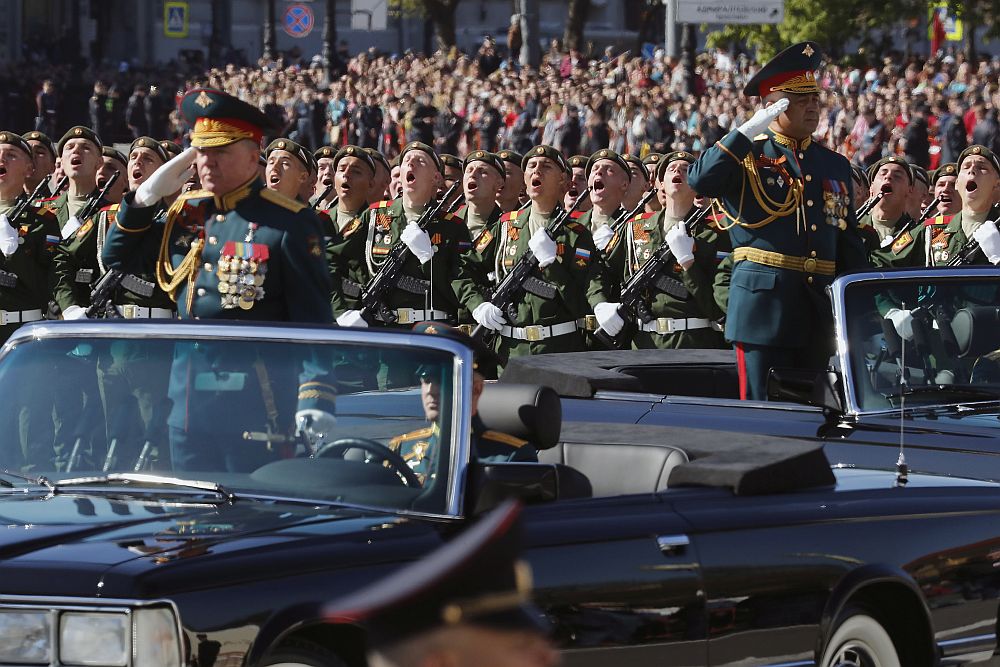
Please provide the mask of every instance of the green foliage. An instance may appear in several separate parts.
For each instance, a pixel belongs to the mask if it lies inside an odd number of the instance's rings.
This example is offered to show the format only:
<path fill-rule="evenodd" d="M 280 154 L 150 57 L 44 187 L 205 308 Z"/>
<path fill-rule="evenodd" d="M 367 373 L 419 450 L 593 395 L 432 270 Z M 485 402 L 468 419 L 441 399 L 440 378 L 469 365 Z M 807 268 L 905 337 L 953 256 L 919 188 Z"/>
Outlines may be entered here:
<path fill-rule="evenodd" d="M 423 16 L 426 10 L 425 3 L 420 0 L 388 0 L 388 4 L 389 12 L 396 16 L 400 15 L 409 17 L 418 16 Z"/>

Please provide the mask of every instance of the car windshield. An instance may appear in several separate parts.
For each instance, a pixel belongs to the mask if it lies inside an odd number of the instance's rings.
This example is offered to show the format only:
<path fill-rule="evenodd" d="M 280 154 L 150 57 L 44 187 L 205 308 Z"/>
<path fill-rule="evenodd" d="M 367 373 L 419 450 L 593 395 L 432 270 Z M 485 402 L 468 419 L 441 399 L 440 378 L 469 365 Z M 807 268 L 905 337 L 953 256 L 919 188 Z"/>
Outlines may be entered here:
<path fill-rule="evenodd" d="M 865 280 L 846 286 L 839 334 L 847 336 L 847 350 L 853 392 L 860 411 L 875 411 L 906 407 L 961 404 L 1000 400 L 1000 280 L 995 272 L 958 276 Z"/>
<path fill-rule="evenodd" d="M 156 477 L 216 483 L 232 494 L 298 498 L 442 514 L 448 505 L 453 416 L 456 412 L 457 358 L 449 352 L 412 345 L 197 337 L 43 337 L 14 345 L 0 359 L 0 382 L 7 390 L 0 411 L 2 465 L 12 483 L 24 484 L 16 475 L 45 478 L 58 487 L 62 479 L 89 488 L 122 486 L 119 473 L 141 474 L 126 485 L 145 491 L 181 492 L 183 485 L 157 487 Z"/>

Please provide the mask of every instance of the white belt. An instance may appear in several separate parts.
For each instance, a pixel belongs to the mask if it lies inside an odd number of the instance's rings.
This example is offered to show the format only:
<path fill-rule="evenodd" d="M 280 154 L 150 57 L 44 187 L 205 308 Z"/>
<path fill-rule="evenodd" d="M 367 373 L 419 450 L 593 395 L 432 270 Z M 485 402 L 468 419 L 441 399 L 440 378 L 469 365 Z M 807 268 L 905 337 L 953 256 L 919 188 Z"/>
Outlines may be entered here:
<path fill-rule="evenodd" d="M 705 318 L 657 318 L 647 323 L 643 323 L 640 319 L 637 323 L 641 331 L 655 333 L 664 335 L 682 331 L 711 328 L 717 331 L 722 331 L 722 327 L 717 323 Z"/>
<path fill-rule="evenodd" d="M 578 326 L 576 321 L 570 321 L 549 326 L 537 325 L 531 325 L 524 327 L 517 327 L 503 326 L 500 331 L 501 335 L 508 338 L 530 341 L 540 341 L 549 338 L 568 334 L 576 331 Z"/>
<path fill-rule="evenodd" d="M 124 305 L 116 305 L 115 308 L 122 317 L 128 319 L 176 319 L 176 314 L 174 310 L 162 308 L 149 308 L 132 304 L 126 304 Z"/>
<path fill-rule="evenodd" d="M 409 308 L 399 308 L 395 310 L 397 318 L 396 324 L 413 324 L 418 322 L 436 320 L 447 320 L 449 316 L 447 312 L 435 309 L 429 310 L 421 310 Z"/>
<path fill-rule="evenodd" d="M 4 325 L 9 324 L 23 323 L 35 321 L 42 319 L 42 313 L 40 309 L 20 311 L 0 311 L 0 324 Z"/>

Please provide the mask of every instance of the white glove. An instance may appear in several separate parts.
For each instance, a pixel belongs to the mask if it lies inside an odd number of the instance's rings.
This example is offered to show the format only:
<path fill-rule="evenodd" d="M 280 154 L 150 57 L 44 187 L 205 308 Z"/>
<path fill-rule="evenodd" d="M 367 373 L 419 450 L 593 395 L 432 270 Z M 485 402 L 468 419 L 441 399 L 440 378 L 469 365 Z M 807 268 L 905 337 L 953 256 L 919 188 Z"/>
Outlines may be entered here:
<path fill-rule="evenodd" d="M 77 305 L 71 305 L 62 312 L 63 320 L 71 320 L 88 319 L 86 313 L 86 309 Z"/>
<path fill-rule="evenodd" d="M 490 302 L 483 302 L 472 311 L 472 316 L 474 320 L 485 328 L 494 331 L 499 331 L 506 322 L 503 311 Z"/>
<path fill-rule="evenodd" d="M 618 335 L 624 327 L 624 321 L 618 312 L 619 303 L 612 303 L 605 302 L 597 304 L 594 308 L 594 313 L 599 324 L 600 328 L 612 336 Z"/>
<path fill-rule="evenodd" d="M 322 410 L 312 408 L 299 410 L 295 413 L 295 421 L 297 429 L 305 434 L 307 439 L 315 446 L 330 441 L 337 421 L 334 415 Z"/>
<path fill-rule="evenodd" d="M 905 340 L 911 340 L 913 336 L 913 331 L 912 324 L 913 318 L 910 310 L 903 310 L 896 308 L 889 310 L 885 317 L 892 322 L 898 334 Z"/>
<path fill-rule="evenodd" d="M 614 236 L 614 233 L 609 225 L 601 225 L 593 234 L 593 238 L 596 248 L 603 252 Z"/>
<path fill-rule="evenodd" d="M 81 221 L 74 215 L 70 217 L 62 228 L 61 235 L 64 240 L 67 239 L 75 233 L 82 225 Z"/>
<path fill-rule="evenodd" d="M 346 327 L 352 327 L 367 328 L 368 324 L 361 314 L 360 310 L 348 310 L 336 318 L 336 322 L 339 326 Z"/>
<path fill-rule="evenodd" d="M 421 229 L 414 221 L 410 221 L 406 226 L 400 236 L 400 238 L 423 265 L 433 257 L 434 251 L 430 238 L 426 231 Z"/>
<path fill-rule="evenodd" d="M 18 247 L 18 243 L 19 237 L 17 231 L 12 227 L 6 214 L 0 214 L 0 251 L 5 257 L 9 257 L 15 253 Z"/>
<path fill-rule="evenodd" d="M 677 225 L 669 230 L 666 235 L 666 240 L 671 251 L 676 261 L 684 268 L 688 267 L 694 260 L 693 250 L 694 248 L 694 239 L 687 234 L 683 225 Z"/>
<path fill-rule="evenodd" d="M 167 162 L 155 171 L 140 185 L 135 194 L 134 199 L 135 206 L 146 207 L 154 204 L 164 197 L 179 191 L 194 173 L 194 163 L 197 150 L 191 146 Z"/>
<path fill-rule="evenodd" d="M 977 228 L 973 234 L 973 238 L 978 242 L 984 254 L 991 263 L 995 265 L 1000 264 L 1000 233 L 997 228 L 995 222 L 986 221 Z"/>
<path fill-rule="evenodd" d="M 783 98 L 759 110 L 747 121 L 737 128 L 739 132 L 750 139 L 767 129 L 771 122 L 787 109 L 789 102 L 788 98 Z"/>
<path fill-rule="evenodd" d="M 557 254 L 557 246 L 544 228 L 538 228 L 529 240 L 528 245 L 536 259 L 538 259 L 540 268 L 544 268 L 551 264 L 556 260 Z"/>

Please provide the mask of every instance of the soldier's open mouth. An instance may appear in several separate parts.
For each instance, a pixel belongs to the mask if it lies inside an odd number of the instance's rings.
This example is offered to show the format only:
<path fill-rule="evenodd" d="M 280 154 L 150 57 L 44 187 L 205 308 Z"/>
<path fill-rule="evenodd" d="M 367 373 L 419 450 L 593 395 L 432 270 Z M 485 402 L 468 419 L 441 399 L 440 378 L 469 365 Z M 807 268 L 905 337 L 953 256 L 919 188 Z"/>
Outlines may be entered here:
<path fill-rule="evenodd" d="M 7 170 L 5 166 L 0 166 L 0 177 L 5 176 L 5 175 L 7 172 Z"/>
<path fill-rule="evenodd" d="M 977 183 L 974 181 L 968 181 L 966 185 L 966 190 L 967 192 L 971 192 L 975 191 L 978 187 Z"/>
<path fill-rule="evenodd" d="M 270 185 L 276 185 L 280 183 L 281 179 L 280 175 L 275 174 L 270 177 L 269 182 Z"/>
<path fill-rule="evenodd" d="M 574 187 L 573 187 L 569 189 L 568 193 L 571 198 L 576 198 L 579 194 L 576 188 Z"/>
<path fill-rule="evenodd" d="M 70 165 L 73 166 L 80 166 L 82 163 L 82 159 L 78 157 L 74 157 L 70 159 Z"/>
<path fill-rule="evenodd" d="M 466 184 L 466 189 L 471 192 L 471 191 L 475 191 L 478 187 L 477 181 L 471 180 Z"/>
<path fill-rule="evenodd" d="M 405 177 L 405 181 L 408 183 L 412 183 L 415 182 L 416 178 L 415 174 L 411 172 L 408 172 Z"/>
<path fill-rule="evenodd" d="M 884 184 L 881 188 L 881 192 L 886 195 L 891 194 L 893 191 L 892 186 L 888 184 Z"/>
<path fill-rule="evenodd" d="M 322 182 L 325 188 L 329 186 L 333 183 L 332 179 L 328 178 L 324 178 Z"/>
<path fill-rule="evenodd" d="M 671 183 L 674 184 L 682 184 L 683 182 L 683 178 L 679 175 L 677 175 L 672 178 Z"/>
<path fill-rule="evenodd" d="M 531 185 L 534 189 L 535 188 L 541 187 L 542 183 L 541 179 L 537 178 L 533 178 L 531 181 Z"/>
<path fill-rule="evenodd" d="M 604 187 L 605 187 L 602 179 L 596 178 L 592 190 L 595 192 L 599 192 L 603 191 Z"/>

